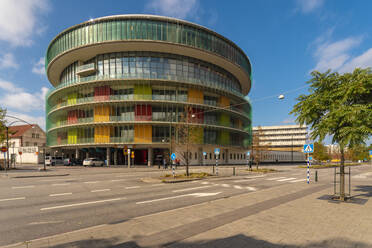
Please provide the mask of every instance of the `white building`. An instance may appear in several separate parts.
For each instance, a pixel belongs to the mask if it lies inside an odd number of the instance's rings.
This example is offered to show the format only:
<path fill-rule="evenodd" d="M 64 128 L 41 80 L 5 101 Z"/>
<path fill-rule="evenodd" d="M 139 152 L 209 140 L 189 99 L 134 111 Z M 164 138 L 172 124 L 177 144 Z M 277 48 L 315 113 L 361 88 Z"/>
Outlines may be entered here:
<path fill-rule="evenodd" d="M 17 164 L 22 163 L 30 163 L 35 164 L 43 162 L 42 147 L 45 147 L 46 143 L 46 135 L 44 131 L 36 124 L 26 125 L 13 126 L 9 127 L 9 157 L 10 161 L 15 161 Z M 2 146 L 6 146 L 6 139 L 2 145 Z M 2 153 L 2 160 L 4 157 L 4 153 Z"/>
<path fill-rule="evenodd" d="M 261 134 L 259 138 L 261 143 L 268 146 L 270 150 L 289 151 L 303 151 L 303 145 L 306 144 L 307 134 L 308 134 L 306 126 L 296 125 L 281 125 L 279 126 L 263 126 L 253 127 L 253 133 L 256 134 L 260 132 Z"/>

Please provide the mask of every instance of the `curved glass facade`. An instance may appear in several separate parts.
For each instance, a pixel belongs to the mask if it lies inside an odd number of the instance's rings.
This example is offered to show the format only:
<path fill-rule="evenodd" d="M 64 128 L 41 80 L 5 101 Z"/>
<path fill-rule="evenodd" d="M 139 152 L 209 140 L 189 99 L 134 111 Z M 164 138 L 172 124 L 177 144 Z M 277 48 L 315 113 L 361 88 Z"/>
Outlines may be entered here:
<path fill-rule="evenodd" d="M 81 46 L 110 41 L 151 40 L 180 44 L 197 48 L 217 54 L 226 58 L 243 68 L 251 77 L 251 66 L 249 61 L 245 54 L 234 44 L 211 31 L 186 22 L 174 21 L 170 19 L 158 20 L 149 20 L 149 18 L 139 16 L 136 18 L 131 18 L 120 16 L 111 18 L 87 22 L 67 30 L 56 37 L 48 47 L 45 64 L 46 68 L 50 62 L 57 56 L 67 51 Z"/>
<path fill-rule="evenodd" d="M 145 39 L 165 41 L 182 44 L 214 52 L 240 65 L 250 74 L 250 64 L 246 57 L 234 44 L 210 31 L 190 24 L 165 21 L 136 18 L 127 19 L 119 17 L 115 18 L 106 18 L 76 26 L 64 32 L 55 39 L 48 48 L 46 67 L 53 58 L 57 61 L 64 56 L 71 56 L 62 52 L 76 47 L 91 44 L 99 45 L 106 41 L 123 41 L 122 51 L 97 54 L 85 61 L 77 57 L 61 71 L 57 86 L 46 95 L 46 113 L 47 145 L 54 149 L 63 150 L 65 154 L 83 154 L 101 157 L 106 153 L 106 159 L 112 163 L 119 163 L 127 161 L 121 147 L 131 146 L 139 156 L 153 163 L 157 156 L 183 146 L 186 137 L 193 146 L 194 152 L 190 159 L 196 163 L 200 162 L 201 151 L 217 146 L 223 149 L 222 156 L 227 162 L 231 158 L 246 159 L 243 151 L 251 143 L 251 106 L 242 93 L 241 82 L 227 69 L 204 60 L 170 53 L 163 53 L 148 51 L 125 51 L 125 42 Z M 231 150 L 240 151 L 240 155 L 228 156 Z M 210 154 L 203 159 L 213 160 Z M 135 163 L 143 164 L 145 160 L 139 160 Z"/>

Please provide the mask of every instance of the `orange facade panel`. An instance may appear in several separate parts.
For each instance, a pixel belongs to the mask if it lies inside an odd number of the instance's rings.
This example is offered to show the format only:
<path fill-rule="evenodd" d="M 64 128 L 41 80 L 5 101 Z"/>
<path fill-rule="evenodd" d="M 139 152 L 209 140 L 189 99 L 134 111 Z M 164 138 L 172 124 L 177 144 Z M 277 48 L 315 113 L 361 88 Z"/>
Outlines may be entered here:
<path fill-rule="evenodd" d="M 94 109 L 94 122 L 107 122 L 111 119 L 109 119 L 110 115 L 110 107 L 108 106 L 96 106 Z"/>
<path fill-rule="evenodd" d="M 219 102 L 221 107 L 226 107 L 230 105 L 230 99 L 224 96 L 220 96 Z"/>
<path fill-rule="evenodd" d="M 188 102 L 194 103 L 203 104 L 204 100 L 203 92 L 202 91 L 190 88 L 188 91 Z"/>
<path fill-rule="evenodd" d="M 110 127 L 106 126 L 102 126 L 104 127 L 95 127 L 94 131 L 94 139 L 95 143 L 109 143 L 110 141 Z"/>
<path fill-rule="evenodd" d="M 135 125 L 134 128 L 134 143 L 152 143 L 152 126 L 150 125 Z"/>

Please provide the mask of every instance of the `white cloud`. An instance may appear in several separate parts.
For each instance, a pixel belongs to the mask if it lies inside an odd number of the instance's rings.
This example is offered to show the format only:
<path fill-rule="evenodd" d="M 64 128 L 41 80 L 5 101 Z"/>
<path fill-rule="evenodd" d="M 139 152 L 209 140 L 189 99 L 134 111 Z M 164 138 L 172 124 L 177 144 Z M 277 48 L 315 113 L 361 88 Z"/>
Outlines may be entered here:
<path fill-rule="evenodd" d="M 301 12 L 306 14 L 311 12 L 319 8 L 323 5 L 324 1 L 325 0 L 296 0 L 297 10 L 300 10 Z"/>
<path fill-rule="evenodd" d="M 194 16 L 197 11 L 198 7 L 198 1 L 196 0 L 152 0 L 146 5 L 145 10 L 150 11 L 157 13 L 156 14 L 162 15 L 184 19 L 187 17 Z"/>
<path fill-rule="evenodd" d="M 284 120 L 280 123 L 287 124 L 295 124 L 295 120 L 292 118 L 288 118 Z"/>
<path fill-rule="evenodd" d="M 340 70 L 351 57 L 350 51 L 360 45 L 362 41 L 362 37 L 361 36 L 357 37 L 351 37 L 335 42 L 331 42 L 328 40 L 317 39 L 317 47 L 313 55 L 316 60 L 316 66 L 312 70 L 317 70 L 323 72 L 329 69 L 335 70 L 336 71 Z"/>
<path fill-rule="evenodd" d="M 0 17 L 0 40 L 7 42 L 14 46 L 25 46 L 30 45 L 32 41 L 31 37 L 35 32 L 38 33 L 40 29 L 45 28 L 38 18 L 38 14 L 44 13 L 49 9 L 48 0 L 1 0 Z"/>
<path fill-rule="evenodd" d="M 38 124 L 44 131 L 45 129 L 45 117 L 43 116 L 33 116 L 17 112 L 11 111 L 7 111 L 7 114 L 11 116 L 14 116 L 23 120 L 31 124 Z M 8 123 L 12 122 L 16 119 L 10 118 L 6 118 Z M 15 124 L 13 125 L 22 125 L 25 123 L 20 122 Z"/>
<path fill-rule="evenodd" d="M 0 59 L 0 68 L 13 68 L 17 69 L 19 65 L 16 63 L 14 55 L 11 53 L 6 53 L 1 56 Z"/>
<path fill-rule="evenodd" d="M 43 110 L 45 105 L 45 96 L 48 90 L 46 87 L 42 87 L 39 92 L 30 93 L 23 89 L 18 87 L 11 82 L 6 81 L 0 79 L 0 88 L 4 90 L 2 90 L 0 96 L 0 104 L 1 106 L 11 110 L 18 110 L 24 112 L 29 112 L 35 110 Z"/>
<path fill-rule="evenodd" d="M 41 75 L 45 75 L 45 57 L 41 57 L 37 63 L 33 65 L 32 71 L 33 73 Z"/>
<path fill-rule="evenodd" d="M 343 65 L 341 69 L 339 70 L 342 72 L 352 72 L 354 69 L 359 67 L 360 68 L 372 67 L 372 48 L 369 48 L 369 49 L 360 55 L 352 59 Z"/>

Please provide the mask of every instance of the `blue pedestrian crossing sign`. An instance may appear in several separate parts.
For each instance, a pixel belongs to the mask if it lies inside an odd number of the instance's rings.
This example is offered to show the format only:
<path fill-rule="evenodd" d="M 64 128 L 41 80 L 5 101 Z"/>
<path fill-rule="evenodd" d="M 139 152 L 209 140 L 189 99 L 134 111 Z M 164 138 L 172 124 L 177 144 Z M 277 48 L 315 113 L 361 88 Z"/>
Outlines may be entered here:
<path fill-rule="evenodd" d="M 250 151 L 247 151 L 246 155 L 249 157 L 250 157 Z"/>
<path fill-rule="evenodd" d="M 208 154 L 205 152 L 203 152 L 203 156 L 206 156 Z"/>
<path fill-rule="evenodd" d="M 214 151 L 215 154 L 218 155 L 220 154 L 220 149 L 219 148 L 215 148 Z"/>
<path fill-rule="evenodd" d="M 176 158 L 176 154 L 174 153 L 171 154 L 171 159 L 174 161 Z"/>
<path fill-rule="evenodd" d="M 303 152 L 306 153 L 313 153 L 314 151 L 314 145 L 312 144 L 305 144 L 303 148 Z"/>

